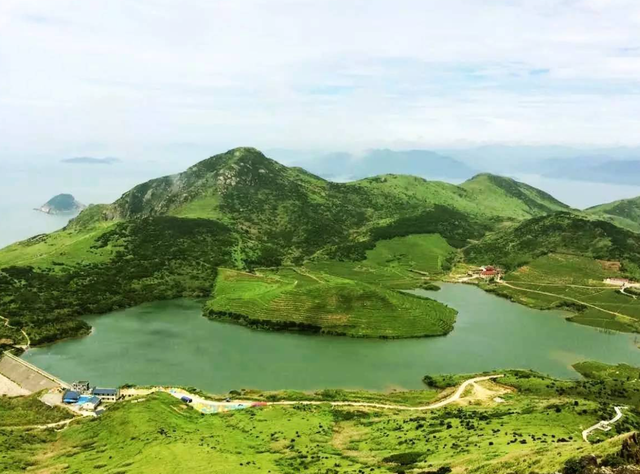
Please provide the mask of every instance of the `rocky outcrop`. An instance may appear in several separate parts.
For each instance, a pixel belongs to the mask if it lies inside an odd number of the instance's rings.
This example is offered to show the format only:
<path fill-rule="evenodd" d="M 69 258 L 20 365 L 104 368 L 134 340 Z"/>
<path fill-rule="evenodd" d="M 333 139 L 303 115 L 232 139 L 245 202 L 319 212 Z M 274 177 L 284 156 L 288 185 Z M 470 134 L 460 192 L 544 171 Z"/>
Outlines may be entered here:
<path fill-rule="evenodd" d="M 79 212 L 86 208 L 86 206 L 75 199 L 73 195 L 69 194 L 60 194 L 55 196 L 35 210 L 48 214 L 56 215 L 59 214 L 74 214 Z"/>
<path fill-rule="evenodd" d="M 578 458 L 569 459 L 561 471 L 561 474 L 640 474 L 640 438 L 637 433 L 634 433 L 624 440 L 620 451 L 616 454 L 610 454 L 601 459 L 593 455 L 589 455 Z"/>

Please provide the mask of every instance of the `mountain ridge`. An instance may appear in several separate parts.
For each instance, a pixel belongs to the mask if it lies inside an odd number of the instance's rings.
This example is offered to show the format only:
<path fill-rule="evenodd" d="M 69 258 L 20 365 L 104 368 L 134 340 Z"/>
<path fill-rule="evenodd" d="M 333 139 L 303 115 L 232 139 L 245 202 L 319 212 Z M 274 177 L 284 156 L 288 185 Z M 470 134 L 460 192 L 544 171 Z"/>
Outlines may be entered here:
<path fill-rule="evenodd" d="M 0 285 L 7 297 L 0 301 L 0 314 L 8 316 L 16 327 L 26 327 L 35 344 L 86 333 L 89 328 L 79 316 L 103 313 L 153 300 L 182 297 L 211 298 L 219 267 L 249 272 L 265 267 L 301 266 L 315 262 L 361 262 L 379 242 L 414 235 L 440 234 L 452 252 L 482 238 L 487 233 L 568 207 L 541 191 L 508 178 L 482 175 L 460 186 L 403 175 L 384 175 L 346 183 L 332 183 L 298 168 L 290 168 L 268 158 L 255 148 L 243 147 L 210 157 L 180 173 L 151 180 L 131 188 L 112 204 L 90 206 L 61 231 L 20 242 L 0 251 Z M 349 301 L 363 297 L 394 302 L 384 316 L 402 317 L 401 307 L 409 296 L 391 296 L 375 278 L 365 282 L 360 274 L 348 269 L 340 270 L 351 284 L 334 286 L 334 297 Z M 445 314 L 439 303 L 411 301 L 410 305 L 422 306 L 426 314 Z M 317 291 L 316 295 L 330 296 L 328 292 Z M 327 303 L 326 308 L 338 308 Z"/>
<path fill-rule="evenodd" d="M 603 219 L 636 232 L 640 232 L 640 196 L 638 197 L 619 200 L 591 207 L 585 210 L 585 212 L 595 217 Z"/>

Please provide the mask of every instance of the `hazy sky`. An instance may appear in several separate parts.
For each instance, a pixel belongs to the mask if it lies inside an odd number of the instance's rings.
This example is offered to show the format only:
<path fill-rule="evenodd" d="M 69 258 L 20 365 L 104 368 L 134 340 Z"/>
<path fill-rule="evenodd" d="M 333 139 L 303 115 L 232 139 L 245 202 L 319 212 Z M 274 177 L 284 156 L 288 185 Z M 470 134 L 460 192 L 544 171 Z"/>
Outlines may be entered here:
<path fill-rule="evenodd" d="M 0 159 L 18 156 L 92 156 L 149 157 L 156 151 L 206 147 L 216 151 L 235 146 L 344 149 L 431 146 L 480 142 L 638 145 L 640 136 L 640 0 L 210 0 L 0 0 Z"/>

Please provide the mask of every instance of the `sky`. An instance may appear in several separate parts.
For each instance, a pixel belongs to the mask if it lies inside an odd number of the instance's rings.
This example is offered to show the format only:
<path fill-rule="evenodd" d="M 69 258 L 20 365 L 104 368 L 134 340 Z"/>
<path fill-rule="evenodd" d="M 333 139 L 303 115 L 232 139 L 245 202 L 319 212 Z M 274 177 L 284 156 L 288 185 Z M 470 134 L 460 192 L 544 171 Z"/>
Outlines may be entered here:
<path fill-rule="evenodd" d="M 187 152 L 203 156 L 235 146 L 345 150 L 461 146 L 488 143 L 607 146 L 640 145 L 640 1 L 634 0 L 170 0 L 1 0 L 0 5 L 0 160 L 49 159 L 90 156 L 148 160 Z"/>

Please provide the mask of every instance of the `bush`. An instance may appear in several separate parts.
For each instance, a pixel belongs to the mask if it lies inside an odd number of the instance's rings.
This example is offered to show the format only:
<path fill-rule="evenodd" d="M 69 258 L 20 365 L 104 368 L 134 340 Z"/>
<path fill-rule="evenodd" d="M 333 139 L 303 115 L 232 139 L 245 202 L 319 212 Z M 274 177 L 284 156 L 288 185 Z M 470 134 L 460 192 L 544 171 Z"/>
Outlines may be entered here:
<path fill-rule="evenodd" d="M 419 452 L 408 452 L 404 453 L 399 453 L 388 456 L 383 459 L 383 462 L 397 464 L 403 466 L 409 466 L 418 462 L 424 457 L 425 453 Z"/>

